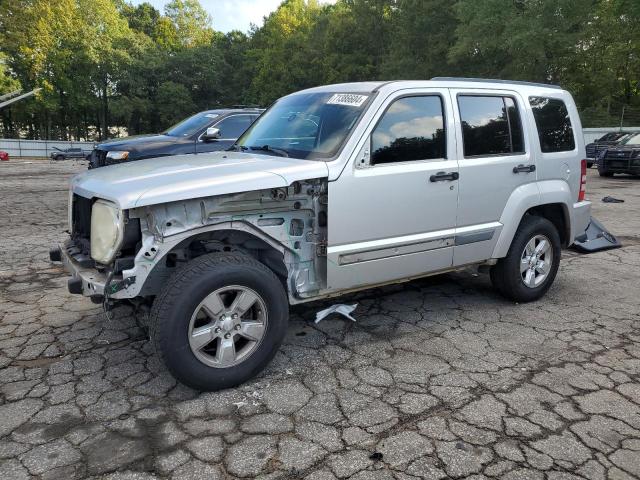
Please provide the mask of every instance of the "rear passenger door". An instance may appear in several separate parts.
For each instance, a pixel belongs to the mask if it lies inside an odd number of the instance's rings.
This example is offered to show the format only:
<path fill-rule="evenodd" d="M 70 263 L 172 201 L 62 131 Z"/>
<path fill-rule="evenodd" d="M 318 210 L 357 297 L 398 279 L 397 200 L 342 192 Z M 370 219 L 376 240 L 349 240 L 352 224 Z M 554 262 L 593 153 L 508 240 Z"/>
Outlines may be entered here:
<path fill-rule="evenodd" d="M 500 220 L 509 198 L 516 189 L 536 181 L 537 176 L 535 159 L 528 140 L 524 101 L 516 92 L 499 90 L 493 91 L 482 89 L 450 89 L 456 117 L 460 179 L 456 236 L 453 265 L 462 265 L 491 258 L 492 253 L 502 227 Z"/>

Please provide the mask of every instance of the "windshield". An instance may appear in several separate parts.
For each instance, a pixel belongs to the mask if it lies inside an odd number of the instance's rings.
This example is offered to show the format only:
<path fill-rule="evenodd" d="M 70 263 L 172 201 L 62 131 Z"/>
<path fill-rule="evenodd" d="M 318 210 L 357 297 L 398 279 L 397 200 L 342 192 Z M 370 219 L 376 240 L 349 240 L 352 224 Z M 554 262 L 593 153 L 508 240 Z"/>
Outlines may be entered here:
<path fill-rule="evenodd" d="M 625 145 L 640 145 L 640 133 L 638 133 L 631 136 L 622 143 Z"/>
<path fill-rule="evenodd" d="M 219 115 L 214 113 L 201 112 L 190 117 L 178 123 L 164 132 L 167 135 L 177 137 L 187 137 L 195 134 L 202 130 L 210 124 Z"/>
<path fill-rule="evenodd" d="M 622 132 L 611 132 L 606 134 L 597 140 L 596 141 L 596 142 L 600 142 L 615 141 L 620 139 L 627 135 L 626 134 Z"/>
<path fill-rule="evenodd" d="M 324 93 L 305 93 L 292 95 L 279 100 L 262 115 L 240 138 L 237 143 L 240 148 L 256 150 L 266 154 L 279 154 L 301 159 L 330 158 L 336 154 L 353 128 L 364 109 L 370 94 Z"/>

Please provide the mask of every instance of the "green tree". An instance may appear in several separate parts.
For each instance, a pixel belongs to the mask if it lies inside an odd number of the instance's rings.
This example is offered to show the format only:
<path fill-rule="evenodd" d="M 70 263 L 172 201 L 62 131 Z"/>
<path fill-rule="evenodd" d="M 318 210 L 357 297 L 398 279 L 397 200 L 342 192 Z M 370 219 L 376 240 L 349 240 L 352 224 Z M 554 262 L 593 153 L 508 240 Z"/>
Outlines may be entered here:
<path fill-rule="evenodd" d="M 566 79 L 565 68 L 576 53 L 583 29 L 589 19 L 594 0 L 518 0 L 514 1 L 496 0 L 485 0 L 481 2 L 470 0 L 459 0 L 454 7 L 459 21 L 456 31 L 456 42 L 449 53 L 449 59 L 462 66 L 470 76 L 494 77 L 556 83 Z"/>
<path fill-rule="evenodd" d="M 447 59 L 448 54 L 455 42 L 454 33 L 458 24 L 458 20 L 449 0 L 398 0 L 391 20 L 389 38 L 390 46 L 383 60 L 382 71 L 382 78 L 399 78 L 426 79 L 436 76 L 457 75 L 462 73 L 462 69 L 452 64 Z"/>
<path fill-rule="evenodd" d="M 314 75 L 314 55 L 309 52 L 313 45 L 308 40 L 316 16 L 320 14 L 321 9 L 315 0 L 285 0 L 277 10 L 265 18 L 264 27 L 253 29 L 252 38 L 245 57 L 250 66 L 251 83 L 248 97 L 257 103 L 268 104 L 279 97 L 298 89 L 319 84 L 323 81 Z"/>
<path fill-rule="evenodd" d="M 165 15 L 173 24 L 177 33 L 177 38 L 182 46 L 189 47 L 207 44 L 211 41 L 214 32 L 211 26 L 211 17 L 204 9 L 197 0 L 173 0 L 165 6 Z"/>

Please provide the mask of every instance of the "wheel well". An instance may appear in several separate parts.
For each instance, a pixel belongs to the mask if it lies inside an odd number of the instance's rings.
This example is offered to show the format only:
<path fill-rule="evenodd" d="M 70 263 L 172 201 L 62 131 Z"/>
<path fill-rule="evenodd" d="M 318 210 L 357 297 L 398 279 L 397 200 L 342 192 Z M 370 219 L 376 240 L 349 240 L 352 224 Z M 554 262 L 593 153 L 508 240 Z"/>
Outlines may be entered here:
<path fill-rule="evenodd" d="M 553 223 L 559 234 L 562 246 L 565 247 L 568 245 L 568 240 L 570 236 L 570 223 L 566 209 L 563 204 L 557 203 L 552 204 L 546 204 L 530 208 L 525 214 L 530 214 L 545 218 Z"/>
<path fill-rule="evenodd" d="M 265 241 L 247 232 L 236 230 L 217 230 L 199 234 L 184 240 L 175 246 L 155 265 L 146 282 L 144 290 L 144 295 L 155 295 L 161 290 L 162 286 L 169 278 L 176 269 L 195 258 L 209 253 L 222 252 L 237 252 L 251 256 L 274 272 L 281 281 L 286 292 L 288 272 L 282 253 Z"/>
<path fill-rule="evenodd" d="M 194 258 L 201 255 L 218 251 L 223 252 L 237 251 L 251 256 L 262 263 L 273 271 L 282 281 L 286 280 L 288 273 L 283 257 L 282 253 L 269 244 L 265 241 L 247 232 L 236 230 L 219 230 L 217 231 L 209 232 L 192 237 L 182 244 L 182 248 L 186 248 L 190 253 L 190 258 Z"/>

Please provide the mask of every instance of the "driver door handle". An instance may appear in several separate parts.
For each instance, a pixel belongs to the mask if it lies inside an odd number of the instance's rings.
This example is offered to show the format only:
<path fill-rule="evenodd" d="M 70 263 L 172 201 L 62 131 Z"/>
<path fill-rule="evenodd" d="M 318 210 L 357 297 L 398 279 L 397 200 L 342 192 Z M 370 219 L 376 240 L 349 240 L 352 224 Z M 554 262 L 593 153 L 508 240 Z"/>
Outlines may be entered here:
<path fill-rule="evenodd" d="M 520 165 L 513 167 L 513 172 L 514 174 L 521 173 L 530 173 L 535 171 L 537 167 L 533 164 L 528 165 L 520 164 Z"/>
<path fill-rule="evenodd" d="M 430 182 L 449 181 L 454 181 L 459 179 L 459 173 L 457 172 L 439 172 L 435 174 L 430 176 Z"/>

